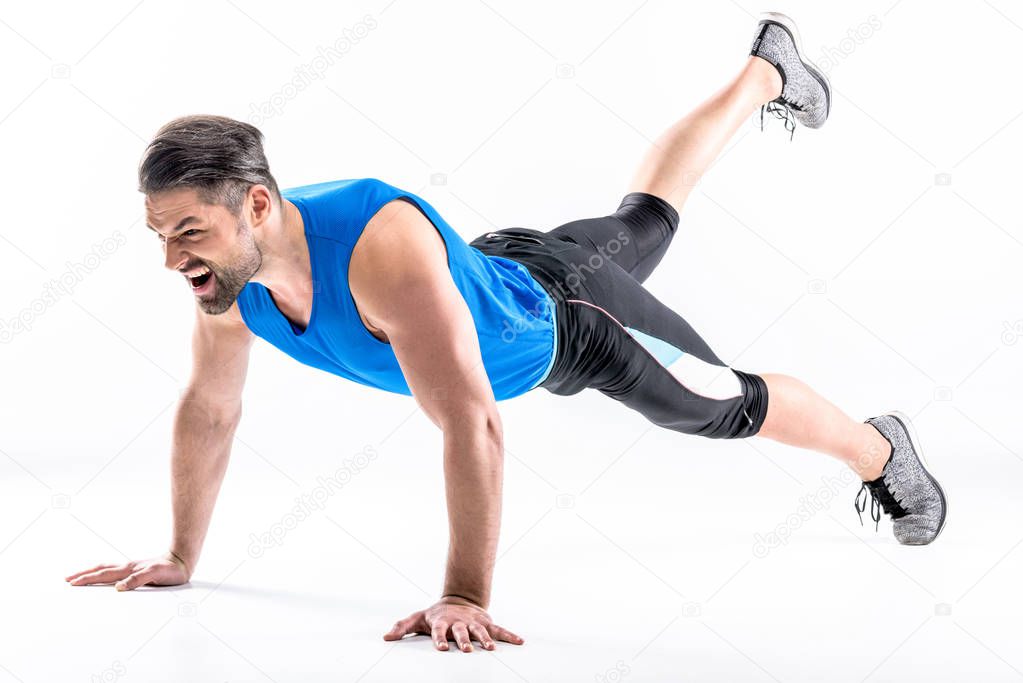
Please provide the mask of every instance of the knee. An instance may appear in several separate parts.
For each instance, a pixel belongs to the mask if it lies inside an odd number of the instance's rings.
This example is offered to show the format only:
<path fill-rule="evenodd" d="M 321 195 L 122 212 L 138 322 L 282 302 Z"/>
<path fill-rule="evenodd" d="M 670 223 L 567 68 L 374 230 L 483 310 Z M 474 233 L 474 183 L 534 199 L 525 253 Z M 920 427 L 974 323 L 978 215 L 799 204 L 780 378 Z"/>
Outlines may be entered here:
<path fill-rule="evenodd" d="M 705 435 L 711 438 L 723 438 L 730 439 L 747 438 L 757 435 L 760 431 L 766 418 L 768 402 L 768 387 L 762 376 L 733 369 L 732 370 L 742 389 L 741 396 L 736 398 L 732 408 L 716 423 L 708 426 L 708 431 Z"/>
<path fill-rule="evenodd" d="M 628 272 L 641 283 L 648 277 L 664 256 L 677 231 L 679 223 L 678 213 L 672 205 L 658 196 L 642 192 L 632 192 L 627 195 L 614 215 L 628 228 L 623 232 L 632 242 L 631 248 L 636 258 L 636 263 Z"/>
<path fill-rule="evenodd" d="M 743 407 L 749 426 L 743 430 L 740 439 L 759 434 L 767 415 L 769 396 L 768 385 L 762 376 L 752 373 L 747 373 L 737 370 L 733 370 L 743 384 Z"/>
<path fill-rule="evenodd" d="M 672 237 L 677 230 L 680 220 L 679 214 L 673 205 L 660 196 L 644 192 L 630 192 L 623 199 L 616 213 L 620 217 L 641 222 L 647 225 L 654 224 L 659 226 L 666 237 Z"/>

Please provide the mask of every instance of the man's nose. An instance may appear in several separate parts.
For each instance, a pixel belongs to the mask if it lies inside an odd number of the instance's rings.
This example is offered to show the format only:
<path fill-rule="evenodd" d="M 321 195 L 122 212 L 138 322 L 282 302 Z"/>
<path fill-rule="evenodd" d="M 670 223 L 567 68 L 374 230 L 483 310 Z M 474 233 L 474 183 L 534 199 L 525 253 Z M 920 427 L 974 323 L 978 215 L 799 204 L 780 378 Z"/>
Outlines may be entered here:
<path fill-rule="evenodd" d="M 172 243 L 170 244 L 165 244 L 165 267 L 172 270 L 178 270 L 187 260 L 187 259 L 182 250 Z"/>

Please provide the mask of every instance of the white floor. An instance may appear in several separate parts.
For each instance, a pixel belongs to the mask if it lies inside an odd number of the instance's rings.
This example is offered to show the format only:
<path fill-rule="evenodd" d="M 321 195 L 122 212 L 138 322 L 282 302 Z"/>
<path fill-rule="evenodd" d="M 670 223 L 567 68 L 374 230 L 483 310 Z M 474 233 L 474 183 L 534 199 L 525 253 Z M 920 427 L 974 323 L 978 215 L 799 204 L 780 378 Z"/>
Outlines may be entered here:
<path fill-rule="evenodd" d="M 435 433 L 422 415 L 394 412 L 398 429 L 374 445 L 375 458 L 324 498 L 324 507 L 294 524 L 286 518 L 297 497 L 312 495 L 357 448 L 341 429 L 319 431 L 322 444 L 336 438 L 342 448 L 308 448 L 312 435 L 297 435 L 295 446 L 253 451 L 239 442 L 196 580 L 186 587 L 117 593 L 110 587 L 71 588 L 61 575 L 94 563 L 159 551 L 167 535 L 165 476 L 154 443 L 169 424 L 164 419 L 110 463 L 85 451 L 73 469 L 63 460 L 31 466 L 33 477 L 6 460 L 0 467 L 14 494 L 2 502 L 4 544 L 0 562 L 3 655 L 0 681 L 112 680 L 181 681 L 475 680 L 542 681 L 784 680 L 795 681 L 1015 680 L 1023 675 L 1019 618 L 1023 561 L 1019 524 L 1023 462 L 997 445 L 963 433 L 949 409 L 931 402 L 916 419 L 928 458 L 949 489 L 952 511 L 944 534 L 929 548 L 900 547 L 886 525 L 860 527 L 851 502 L 858 488 L 835 461 L 761 440 L 712 442 L 648 428 L 601 396 L 537 396 L 505 404 L 509 431 L 505 517 L 491 615 L 526 638 L 526 646 L 501 645 L 496 652 L 436 653 L 425 636 L 390 644 L 380 637 L 395 620 L 430 603 L 440 585 L 446 531 Z M 548 431 L 567 401 L 616 429 L 584 432 L 588 421 L 573 417 L 560 433 Z M 251 539 L 276 527 L 278 545 L 255 550 Z M 787 540 L 767 545 L 783 529 Z"/>

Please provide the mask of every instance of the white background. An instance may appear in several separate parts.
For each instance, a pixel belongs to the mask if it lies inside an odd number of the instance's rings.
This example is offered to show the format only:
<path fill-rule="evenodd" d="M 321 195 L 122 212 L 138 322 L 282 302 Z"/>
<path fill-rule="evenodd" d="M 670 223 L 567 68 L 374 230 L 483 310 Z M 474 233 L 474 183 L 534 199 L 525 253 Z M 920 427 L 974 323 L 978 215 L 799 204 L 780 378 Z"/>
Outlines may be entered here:
<path fill-rule="evenodd" d="M 481 680 L 517 681 L 670 680 L 1016 680 L 1023 676 L 1020 636 L 1023 445 L 1018 418 L 1023 326 L 1019 151 L 1023 138 L 1023 96 L 1018 86 L 1023 10 L 1013 2 L 780 3 L 584 2 L 156 2 L 5 4 L 0 15 L 0 188 L 2 193 L 0 343 L 0 681 Z M 948 527 L 933 547 L 901 548 L 885 523 L 860 527 L 851 504 L 857 488 L 838 461 L 757 438 L 723 443 L 664 431 L 593 391 L 569 398 L 537 392 L 502 404 L 507 445 L 504 519 L 491 615 L 527 641 L 490 651 L 436 653 L 426 637 L 385 644 L 383 631 L 439 596 L 447 545 L 439 434 L 408 398 L 383 394 L 296 364 L 260 340 L 255 347 L 234 454 L 199 568 L 189 587 L 118 594 L 111 587 L 69 588 L 61 577 L 94 564 L 159 554 L 169 541 L 168 458 L 174 403 L 187 378 L 193 302 L 181 279 L 163 268 L 158 240 L 145 228 L 135 172 L 144 144 L 163 122 L 185 113 L 217 113 L 249 121 L 264 101 L 278 106 L 259 121 L 281 187 L 369 175 L 422 195 L 467 239 L 504 226 L 548 227 L 613 211 L 648 143 L 742 67 L 760 9 L 785 10 L 798 21 L 808 55 L 826 69 L 835 88 L 832 116 L 824 130 L 797 129 L 793 142 L 775 119 L 761 133 L 751 117 L 694 193 L 674 245 L 648 286 L 689 320 L 724 360 L 742 370 L 797 375 L 859 420 L 895 407 L 914 417 L 929 462 L 951 496 Z M 379 456 L 257 559 L 249 554 L 250 536 L 281 528 L 295 502 L 367 446 Z M 362 34 L 299 92 L 288 86 L 337 40 Z M 831 502 L 800 520 L 804 497 L 827 491 Z M 786 543 L 760 553 L 756 539 L 787 530 Z M 47 283 L 64 278 L 65 290 L 43 303 Z M 18 317 L 31 329 L 9 332 Z"/>

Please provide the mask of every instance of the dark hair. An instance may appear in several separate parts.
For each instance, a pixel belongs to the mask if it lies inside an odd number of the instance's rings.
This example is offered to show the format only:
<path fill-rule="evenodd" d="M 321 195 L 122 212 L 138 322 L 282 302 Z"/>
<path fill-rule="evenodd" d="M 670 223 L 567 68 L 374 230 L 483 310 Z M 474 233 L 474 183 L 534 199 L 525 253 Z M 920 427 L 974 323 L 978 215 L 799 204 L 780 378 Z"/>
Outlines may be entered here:
<path fill-rule="evenodd" d="M 147 195 L 165 190 L 190 187 L 196 189 L 204 202 L 226 205 L 235 214 L 239 213 L 248 189 L 255 184 L 262 184 L 269 188 L 279 203 L 281 198 L 276 181 L 270 172 L 262 143 L 263 135 L 255 126 L 229 118 L 212 115 L 191 115 L 175 119 L 162 126 L 147 147 L 139 166 L 139 191 Z"/>

